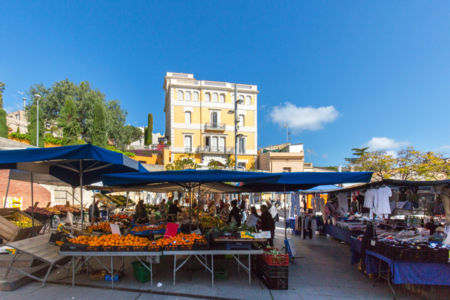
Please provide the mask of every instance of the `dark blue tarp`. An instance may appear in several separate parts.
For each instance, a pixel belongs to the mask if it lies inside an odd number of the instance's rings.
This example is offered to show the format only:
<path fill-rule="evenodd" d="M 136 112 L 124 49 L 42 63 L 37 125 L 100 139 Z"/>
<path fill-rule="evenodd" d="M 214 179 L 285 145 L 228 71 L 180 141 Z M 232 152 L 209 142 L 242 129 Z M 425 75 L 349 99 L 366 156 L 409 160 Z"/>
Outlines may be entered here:
<path fill-rule="evenodd" d="M 343 183 L 366 183 L 371 181 L 372 172 L 294 172 L 290 173 L 286 172 L 287 173 L 272 173 L 272 175 L 280 175 L 279 179 L 275 182 L 272 180 L 261 180 L 250 182 L 246 182 L 244 186 L 245 188 L 263 192 L 270 192 L 285 191 L 291 191 L 306 190 L 321 185 L 329 185 Z"/>
<path fill-rule="evenodd" d="M 122 154 L 91 145 L 90 143 L 85 145 L 70 146 L 47 148 L 31 148 L 25 149 L 0 151 L 0 169 L 14 169 L 36 173 L 49 174 L 63 181 L 72 186 L 76 187 L 80 186 L 80 172 L 82 169 L 83 179 L 83 185 L 87 185 L 101 181 L 100 175 L 118 173 L 143 172 L 148 173 L 148 171 L 138 162 Z"/>
<path fill-rule="evenodd" d="M 102 175 L 103 184 L 106 186 L 122 186 L 139 185 L 155 183 L 195 183 L 218 182 L 244 182 L 258 180 L 264 180 L 276 182 L 280 176 L 269 173 L 249 172 L 214 170 L 184 170 L 180 171 L 166 171 L 143 173 L 139 173 Z"/>

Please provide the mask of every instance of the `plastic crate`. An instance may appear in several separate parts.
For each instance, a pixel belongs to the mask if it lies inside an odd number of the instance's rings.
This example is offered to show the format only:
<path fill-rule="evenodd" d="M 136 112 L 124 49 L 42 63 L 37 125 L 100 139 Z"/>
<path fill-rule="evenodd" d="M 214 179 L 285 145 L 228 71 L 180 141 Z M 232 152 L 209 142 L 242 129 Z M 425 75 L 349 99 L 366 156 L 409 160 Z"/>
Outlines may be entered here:
<path fill-rule="evenodd" d="M 162 246 L 156 245 L 152 245 L 154 244 L 147 246 L 147 250 L 143 250 L 146 251 L 155 252 L 160 251 L 162 250 Z M 138 250 L 136 251 L 140 251 L 142 250 Z"/>
<path fill-rule="evenodd" d="M 282 265 L 283 266 L 288 266 L 289 264 L 289 254 L 270 255 L 266 253 L 265 253 L 260 256 L 261 260 L 265 262 L 269 265 L 276 266 Z"/>
<path fill-rule="evenodd" d="M 78 244 L 70 243 L 65 243 L 60 247 L 60 251 L 74 251 L 72 252 L 81 251 L 87 251 L 87 249 L 89 245 Z"/>
<path fill-rule="evenodd" d="M 431 249 L 431 253 L 430 256 L 432 257 L 431 260 L 432 262 L 439 263 L 448 263 L 449 261 L 449 249 L 443 248 L 439 248 L 441 249 Z"/>
<path fill-rule="evenodd" d="M 260 276 L 261 281 L 264 283 L 269 290 L 288 290 L 288 278 L 270 278 L 266 276 L 266 275 L 262 273 Z"/>
<path fill-rule="evenodd" d="M 228 271 L 220 270 L 216 271 L 214 271 L 214 280 L 219 281 L 223 281 L 228 279 Z"/>
<path fill-rule="evenodd" d="M 264 274 L 269 278 L 288 278 L 288 271 L 289 267 L 287 266 L 276 266 L 268 265 L 266 262 L 262 261 L 258 264 L 260 271 Z"/>
<path fill-rule="evenodd" d="M 135 246 L 126 246 L 122 245 L 120 246 L 115 246 L 117 247 L 116 250 L 117 251 L 135 251 L 131 249 Z"/>
<path fill-rule="evenodd" d="M 102 246 L 88 246 L 86 250 L 87 251 L 102 251 Z"/>
<path fill-rule="evenodd" d="M 169 251 L 174 251 L 179 250 L 179 245 L 165 245 L 164 248 L 164 250 Z"/>
<path fill-rule="evenodd" d="M 199 240 L 199 239 L 194 241 L 194 250 L 209 250 L 210 248 L 210 243 L 206 240 Z"/>
<path fill-rule="evenodd" d="M 113 252 L 117 251 L 117 246 L 102 246 L 102 250 L 108 252 Z"/>
<path fill-rule="evenodd" d="M 194 246 L 194 244 L 189 244 L 191 245 L 181 245 L 177 246 L 179 247 L 178 250 L 193 250 Z"/>
<path fill-rule="evenodd" d="M 149 268 L 150 268 L 150 264 L 148 263 L 137 261 L 133 262 L 132 261 L 133 270 L 135 279 L 141 282 L 146 282 L 150 280 L 150 271 L 142 264 L 144 264 Z"/>
<path fill-rule="evenodd" d="M 117 281 L 123 278 L 124 277 L 124 273 L 123 272 L 119 272 L 119 274 L 116 274 L 113 279 L 113 281 Z M 111 281 L 111 276 L 110 274 L 106 274 L 105 277 L 105 281 Z"/>

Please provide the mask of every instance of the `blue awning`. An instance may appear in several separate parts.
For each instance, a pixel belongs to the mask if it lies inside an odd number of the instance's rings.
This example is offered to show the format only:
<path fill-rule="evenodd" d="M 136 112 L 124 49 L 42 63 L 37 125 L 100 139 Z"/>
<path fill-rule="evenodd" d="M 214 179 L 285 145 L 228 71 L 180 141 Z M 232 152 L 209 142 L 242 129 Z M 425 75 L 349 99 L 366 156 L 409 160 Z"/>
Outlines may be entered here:
<path fill-rule="evenodd" d="M 317 193 L 319 192 L 326 193 L 329 191 L 333 191 L 338 190 L 343 188 L 335 185 L 320 185 L 307 190 L 300 190 L 299 192 L 304 194 L 313 193 Z"/>
<path fill-rule="evenodd" d="M 269 173 L 232 171 L 218 170 L 190 170 L 172 171 L 166 171 L 143 173 L 101 175 L 102 179 L 105 186 L 122 186 L 139 185 L 155 183 L 196 183 L 219 182 L 251 182 L 257 180 L 265 180 L 269 182 L 276 182 L 279 178 L 281 176 Z"/>
<path fill-rule="evenodd" d="M 77 187 L 81 185 L 80 178 L 82 173 L 82 185 L 89 185 L 101 181 L 100 175 L 105 174 L 139 172 L 149 173 L 139 162 L 119 153 L 107 150 L 90 144 L 85 145 L 69 146 L 46 148 L 29 148 L 25 149 L 0 151 L 0 169 L 13 169 L 43 174 L 48 174 L 72 186 Z"/>

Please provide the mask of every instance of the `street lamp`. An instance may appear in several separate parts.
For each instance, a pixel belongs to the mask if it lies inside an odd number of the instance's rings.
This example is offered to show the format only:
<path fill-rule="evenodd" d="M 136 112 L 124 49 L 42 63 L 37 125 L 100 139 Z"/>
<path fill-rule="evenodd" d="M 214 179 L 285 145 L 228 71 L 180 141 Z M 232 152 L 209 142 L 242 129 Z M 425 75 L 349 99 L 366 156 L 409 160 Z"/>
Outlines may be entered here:
<path fill-rule="evenodd" d="M 36 119 L 37 125 L 37 134 L 36 132 L 37 138 L 37 147 L 39 147 L 39 101 L 41 97 L 41 95 L 37 94 L 35 94 L 34 97 L 37 98 L 37 121 Z"/>

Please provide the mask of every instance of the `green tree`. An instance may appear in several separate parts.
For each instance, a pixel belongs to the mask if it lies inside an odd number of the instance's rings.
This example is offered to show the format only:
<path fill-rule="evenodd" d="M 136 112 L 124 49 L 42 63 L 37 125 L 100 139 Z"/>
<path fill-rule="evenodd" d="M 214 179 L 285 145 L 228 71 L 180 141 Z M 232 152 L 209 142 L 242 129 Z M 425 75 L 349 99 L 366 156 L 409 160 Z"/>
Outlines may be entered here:
<path fill-rule="evenodd" d="M 36 105 L 32 105 L 34 106 L 31 106 L 27 113 L 27 118 L 29 123 L 28 128 L 28 132 L 30 136 L 30 145 L 36 146 L 37 144 L 37 109 Z M 43 148 L 45 147 L 44 134 L 45 136 L 45 123 L 43 110 L 39 107 L 39 143 L 38 147 Z"/>
<path fill-rule="evenodd" d="M 78 145 L 78 139 L 81 129 L 80 123 L 78 119 L 78 115 L 77 108 L 75 104 L 72 100 L 66 100 L 64 107 L 61 111 L 57 120 L 58 127 L 62 129 L 63 135 L 62 144 L 63 146 L 72 145 Z"/>
<path fill-rule="evenodd" d="M 140 139 L 142 136 L 142 131 L 138 128 L 130 125 L 126 125 L 124 128 L 125 136 L 127 137 L 126 144 L 130 144 L 130 143 Z"/>
<path fill-rule="evenodd" d="M 359 157 L 365 154 L 369 148 L 370 147 L 366 147 L 364 148 L 353 148 L 350 150 L 354 151 L 353 154 L 354 156 L 358 156 Z"/>
<path fill-rule="evenodd" d="M 105 115 L 103 107 L 100 103 L 98 103 L 94 106 L 93 113 L 93 125 L 91 137 L 91 143 L 96 146 L 104 148 L 106 148 L 107 144 L 107 135 Z"/>
<path fill-rule="evenodd" d="M 356 171 L 366 171 L 373 172 L 373 179 L 377 180 L 388 179 L 392 176 L 394 168 L 396 164 L 396 159 L 392 156 L 388 154 L 383 150 L 378 150 L 376 151 L 368 152 L 361 156 L 355 161 L 348 166 L 351 170 L 352 166 Z"/>
<path fill-rule="evenodd" d="M 20 134 L 20 127 L 18 125 L 17 128 L 16 133 Z"/>
<path fill-rule="evenodd" d="M 144 130 L 144 145 L 147 145 L 148 129 L 148 127 L 145 127 Z"/>
<path fill-rule="evenodd" d="M 193 169 L 197 169 L 201 166 L 197 164 L 195 160 L 195 155 L 191 153 L 184 153 L 186 154 L 180 156 L 177 160 L 174 161 L 174 163 L 166 165 L 166 170 L 180 170 Z"/>
<path fill-rule="evenodd" d="M 30 87 L 27 93 L 32 100 L 30 105 L 25 108 L 27 112 L 36 101 L 34 94 L 39 93 L 44 101 L 40 101 L 40 106 L 44 112 L 45 121 L 52 123 L 57 120 L 67 100 L 72 100 L 75 104 L 77 109 L 79 122 L 81 129 L 81 135 L 92 138 L 94 127 L 94 107 L 97 103 L 104 108 L 104 112 L 108 138 L 114 140 L 117 147 L 122 147 L 126 140 L 124 129 L 127 112 L 128 111 L 121 109 L 119 100 L 106 100 L 106 96 L 97 88 L 93 88 L 91 84 L 87 80 L 77 84 L 67 79 L 55 82 L 52 86 L 47 88 L 42 84 L 36 84 Z"/>
<path fill-rule="evenodd" d="M 5 83 L 1 82 L 0 83 L 0 137 L 7 138 L 8 138 L 8 129 L 6 116 L 6 112 L 7 111 L 3 110 L 3 93 L 5 89 Z"/>
<path fill-rule="evenodd" d="M 151 145 L 153 141 L 152 141 L 153 123 L 153 116 L 150 112 L 148 115 L 148 127 L 146 141 L 145 145 Z"/>

